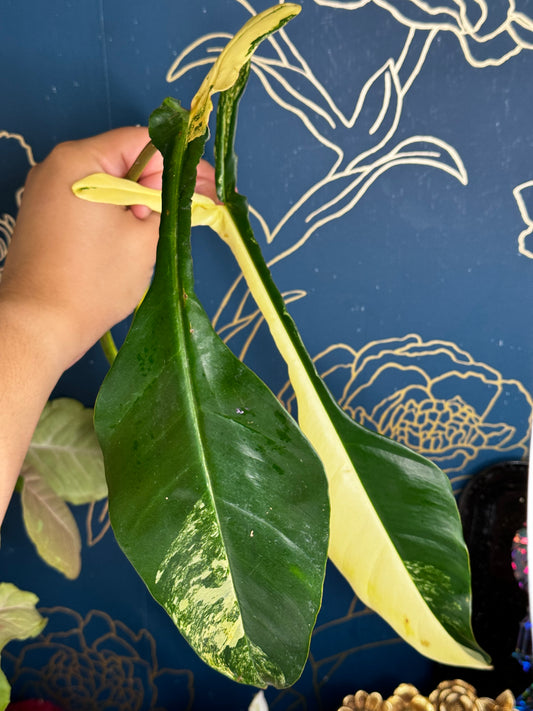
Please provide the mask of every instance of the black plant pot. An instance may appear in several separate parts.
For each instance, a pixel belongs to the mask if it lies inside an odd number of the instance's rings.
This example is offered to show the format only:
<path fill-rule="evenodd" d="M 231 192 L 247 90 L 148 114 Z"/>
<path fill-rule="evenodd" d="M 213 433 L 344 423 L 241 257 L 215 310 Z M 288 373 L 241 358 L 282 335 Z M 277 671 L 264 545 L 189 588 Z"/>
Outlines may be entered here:
<path fill-rule="evenodd" d="M 526 521 L 527 463 L 519 461 L 496 463 L 483 470 L 472 478 L 459 499 L 459 508 L 463 524 L 465 540 L 471 556 L 473 600 L 473 630 L 479 644 L 491 655 L 494 669 L 488 673 L 466 669 L 454 669 L 453 674 L 468 681 L 476 687 L 480 696 L 495 696 L 508 687 L 518 697 L 533 681 L 533 674 L 524 671 L 517 660 L 512 655 L 515 650 L 522 620 L 526 617 L 528 609 L 528 598 L 526 590 L 520 587 L 513 571 L 511 554 L 514 536 Z M 450 668 L 439 666 L 435 673 L 437 678 L 450 678 Z"/>

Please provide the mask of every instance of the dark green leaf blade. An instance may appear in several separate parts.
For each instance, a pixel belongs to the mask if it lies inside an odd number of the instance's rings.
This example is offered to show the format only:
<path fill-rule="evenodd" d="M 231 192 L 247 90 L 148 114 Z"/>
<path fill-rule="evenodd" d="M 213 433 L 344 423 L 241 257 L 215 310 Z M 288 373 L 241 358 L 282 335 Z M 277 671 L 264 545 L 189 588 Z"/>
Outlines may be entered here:
<path fill-rule="evenodd" d="M 265 385 L 234 356 L 215 333 L 194 293 L 189 241 L 191 200 L 196 166 L 204 143 L 200 138 L 185 146 L 187 113 L 169 99 L 151 120 L 152 138 L 165 155 L 163 206 L 157 264 L 153 284 L 137 313 L 125 343 L 101 389 L 95 410 L 97 431 L 104 453 L 109 489 L 110 514 L 116 537 L 154 596 L 164 606 L 190 644 L 205 661 L 233 679 L 258 686 L 292 684 L 300 674 L 307 657 L 310 636 L 320 604 L 327 551 L 329 512 L 326 481 L 321 463 L 298 428 Z"/>

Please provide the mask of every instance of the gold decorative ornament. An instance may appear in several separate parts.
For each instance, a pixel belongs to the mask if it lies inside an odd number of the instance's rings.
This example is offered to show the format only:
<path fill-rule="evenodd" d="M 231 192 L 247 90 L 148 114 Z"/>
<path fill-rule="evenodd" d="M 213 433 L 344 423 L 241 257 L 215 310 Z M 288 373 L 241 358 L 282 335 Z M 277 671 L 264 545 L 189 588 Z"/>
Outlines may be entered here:
<path fill-rule="evenodd" d="M 471 685 L 461 680 L 442 681 L 428 698 L 436 711 L 474 711 L 477 698 L 477 693 L 475 688 Z"/>
<path fill-rule="evenodd" d="M 338 711 L 394 711 L 392 705 L 387 701 L 383 700 L 382 696 L 377 692 L 373 692 L 369 694 L 363 690 L 359 690 L 355 694 L 346 696 L 343 700 L 343 704 Z"/>
<path fill-rule="evenodd" d="M 512 711 L 515 705 L 515 698 L 511 691 L 507 689 L 494 699 L 487 697 L 478 697 L 476 688 L 462 680 L 457 679 L 442 682 L 431 693 L 428 697 L 423 696 L 414 685 L 404 683 L 400 684 L 394 691 L 393 695 L 385 699 L 377 692 L 368 693 L 362 689 L 345 697 L 338 711 Z"/>

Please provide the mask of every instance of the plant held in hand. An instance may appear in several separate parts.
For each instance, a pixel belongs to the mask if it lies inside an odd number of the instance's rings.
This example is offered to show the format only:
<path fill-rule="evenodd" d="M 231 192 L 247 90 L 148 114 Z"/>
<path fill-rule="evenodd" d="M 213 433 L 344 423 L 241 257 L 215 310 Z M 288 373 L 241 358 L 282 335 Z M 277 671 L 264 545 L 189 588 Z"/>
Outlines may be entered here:
<path fill-rule="evenodd" d="M 435 465 L 414 452 L 353 422 L 338 406 L 317 373 L 272 278 L 249 226 L 247 200 L 236 192 L 236 163 L 233 146 L 238 104 L 247 79 L 249 54 L 261 39 L 296 14 L 299 6 L 284 3 L 253 17 L 225 48 L 199 90 L 190 114 L 169 98 L 149 121 L 152 141 L 165 157 L 162 197 L 118 178 L 90 176 L 73 187 L 84 198 L 132 204 L 142 202 L 162 211 L 159 252 L 153 284 L 138 310 L 125 343 L 103 385 L 96 406 L 96 427 L 103 448 L 109 487 L 111 520 L 118 540 L 152 591 L 202 658 L 231 678 L 251 684 L 285 686 L 294 682 L 303 668 L 320 599 L 328 531 L 328 495 L 322 464 L 327 476 L 331 509 L 329 555 L 363 601 L 378 612 L 417 650 L 443 663 L 486 668 L 488 660 L 474 639 L 470 623 L 471 597 L 468 555 L 449 481 Z M 298 403 L 300 431 L 265 386 L 232 355 L 216 335 L 194 293 L 190 240 L 190 224 L 209 224 L 231 248 L 287 365 Z M 195 170 L 203 150 L 213 91 L 221 90 L 215 146 L 218 197 L 224 204 L 193 194 Z"/>

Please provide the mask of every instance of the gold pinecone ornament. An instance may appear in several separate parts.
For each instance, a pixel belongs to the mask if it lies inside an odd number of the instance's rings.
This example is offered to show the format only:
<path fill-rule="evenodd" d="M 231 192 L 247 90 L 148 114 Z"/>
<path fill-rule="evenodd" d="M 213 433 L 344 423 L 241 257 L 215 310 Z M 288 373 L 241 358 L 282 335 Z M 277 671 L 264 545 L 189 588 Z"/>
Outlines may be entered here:
<path fill-rule="evenodd" d="M 369 694 L 363 690 L 359 690 L 355 694 L 346 696 L 343 700 L 343 706 L 340 707 L 339 711 L 393 711 L 393 710 L 377 691 Z"/>
<path fill-rule="evenodd" d="M 495 699 L 484 697 L 478 697 L 476 689 L 463 680 L 442 681 L 435 690 L 427 697 L 420 694 L 417 688 L 410 684 L 403 683 L 396 688 L 392 696 L 385 699 L 377 692 L 368 693 L 362 690 L 345 697 L 338 711 L 513 711 L 515 704 L 515 698 L 510 690 L 505 690 Z"/>

